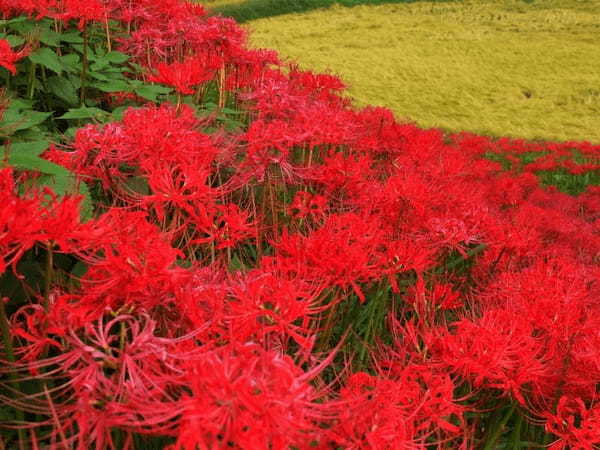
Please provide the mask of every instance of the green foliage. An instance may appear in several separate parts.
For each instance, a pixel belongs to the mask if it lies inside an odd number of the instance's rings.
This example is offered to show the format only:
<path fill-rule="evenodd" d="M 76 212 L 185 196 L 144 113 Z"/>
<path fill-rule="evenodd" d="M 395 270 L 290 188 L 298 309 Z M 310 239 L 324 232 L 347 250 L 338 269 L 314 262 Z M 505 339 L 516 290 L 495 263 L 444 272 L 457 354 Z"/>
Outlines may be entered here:
<path fill-rule="evenodd" d="M 87 122 L 101 123 L 120 117 L 127 106 L 136 106 L 135 102 L 131 101 L 122 106 L 111 105 L 106 95 L 117 92 L 134 93 L 146 100 L 157 102 L 164 100 L 172 90 L 163 86 L 157 86 L 126 77 L 125 73 L 132 70 L 128 56 L 118 51 L 107 51 L 105 37 L 100 33 L 93 33 L 93 27 L 82 31 L 75 29 L 62 32 L 57 31 L 55 23 L 48 19 L 37 21 L 27 20 L 24 16 L 0 21 L 0 38 L 5 39 L 13 46 L 31 46 L 33 51 L 18 63 L 16 76 L 12 76 L 6 69 L 0 67 L 0 78 L 6 79 L 6 88 L 0 93 L 7 105 L 0 116 L 0 147 L 6 155 L 6 161 L 18 170 L 39 172 L 40 176 L 36 180 L 37 186 L 49 186 L 59 195 L 76 193 L 83 196 L 82 211 L 84 219 L 92 216 L 92 201 L 90 191 L 84 183 L 75 183 L 75 176 L 66 169 L 39 156 L 48 148 L 50 143 L 62 143 L 65 136 L 72 136 L 74 131 Z"/>
<path fill-rule="evenodd" d="M 276 16 L 284 14 L 304 12 L 322 8 L 327 8 L 335 5 L 339 5 L 349 7 L 360 5 L 374 5 L 390 3 L 411 3 L 419 0 L 259 0 L 233 1 L 229 0 L 221 1 L 206 1 L 207 5 L 215 13 L 231 17 L 242 23 L 263 18 Z M 451 0 L 429 0 L 434 2 L 453 1 Z"/>

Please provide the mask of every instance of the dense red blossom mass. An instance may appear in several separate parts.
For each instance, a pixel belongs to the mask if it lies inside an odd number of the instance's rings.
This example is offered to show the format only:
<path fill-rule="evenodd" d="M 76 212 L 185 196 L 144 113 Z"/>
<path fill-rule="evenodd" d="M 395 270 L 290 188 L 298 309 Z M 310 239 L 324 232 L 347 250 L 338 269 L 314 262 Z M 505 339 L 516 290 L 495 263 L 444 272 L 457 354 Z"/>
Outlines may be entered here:
<path fill-rule="evenodd" d="M 38 448 L 134 448 L 135 434 L 169 437 L 172 449 L 250 448 L 254 449 L 321 448 L 376 449 L 481 448 L 481 427 L 472 417 L 479 412 L 514 410 L 552 437 L 552 448 L 590 448 L 600 444 L 600 418 L 597 388 L 600 378 L 600 188 L 590 187 L 576 197 L 540 183 L 541 171 L 557 170 L 579 175 L 600 170 L 600 146 L 583 142 L 553 143 L 491 138 L 464 133 L 452 135 L 398 122 L 386 108 L 352 109 L 338 78 L 301 70 L 280 62 L 273 51 L 247 49 L 245 33 L 230 19 L 208 16 L 202 7 L 177 0 L 30 1 L 0 0 L 3 17 L 51 18 L 73 28 L 120 26 L 114 45 L 143 69 L 138 77 L 174 88 L 187 102 L 147 104 L 125 110 L 121 120 L 82 126 L 66 145 L 51 145 L 43 157 L 68 169 L 97 193 L 94 218 L 80 220 L 80 198 L 28 187 L 34 174 L 8 167 L 0 169 L 0 273 L 20 280 L 19 263 L 31 252 L 43 252 L 53 270 L 52 255 L 67 256 L 86 269 L 76 275 L 53 272 L 46 285 L 31 284 L 28 304 L 11 312 L 8 323 L 15 351 L 0 366 L 2 376 L 39 379 L 40 394 L 18 396 L 9 381 L 0 385 L 0 402 L 37 419 L 18 424 Z M 15 51 L 0 39 L 0 65 L 15 75 L 28 50 Z M 342 349 L 365 326 L 363 356 Z M 344 313 L 358 307 L 360 323 L 344 324 Z M 239 113 L 237 128 L 222 125 L 229 110 Z M 202 107 L 204 101 L 215 106 L 209 115 Z"/>

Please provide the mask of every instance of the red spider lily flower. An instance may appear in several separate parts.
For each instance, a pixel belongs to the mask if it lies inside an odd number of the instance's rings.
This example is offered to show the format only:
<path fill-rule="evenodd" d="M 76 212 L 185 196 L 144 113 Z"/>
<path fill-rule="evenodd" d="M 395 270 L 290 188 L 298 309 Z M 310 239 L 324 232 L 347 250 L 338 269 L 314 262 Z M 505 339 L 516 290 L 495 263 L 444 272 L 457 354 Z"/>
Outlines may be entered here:
<path fill-rule="evenodd" d="M 241 342 L 252 340 L 270 347 L 273 342 L 281 342 L 285 348 L 288 339 L 292 339 L 307 353 L 311 351 L 315 338 L 309 325 L 324 308 L 317 306 L 317 299 L 321 289 L 317 286 L 308 283 L 299 278 L 289 279 L 268 269 L 262 270 L 258 269 L 237 277 L 230 284 L 227 306 L 230 331 L 229 334 Z"/>
<path fill-rule="evenodd" d="M 324 394 L 314 388 L 310 382 L 321 371 L 328 360 L 306 373 L 295 365 L 291 358 L 273 351 L 268 351 L 255 344 L 244 344 L 232 343 L 208 353 L 199 359 L 190 361 L 185 370 L 191 393 L 181 400 L 181 423 L 174 449 L 218 448 L 228 445 L 245 448 L 261 449 L 274 448 L 281 449 L 290 447 L 309 448 L 314 441 L 318 440 L 322 432 L 319 428 L 319 422 L 329 416 L 328 406 L 315 402 Z"/>
<path fill-rule="evenodd" d="M 471 380 L 475 388 L 488 388 L 499 389 L 506 395 L 511 395 L 525 407 L 529 404 L 526 398 L 533 389 L 538 389 L 546 382 L 552 368 L 546 364 L 550 356 L 541 339 L 535 336 L 534 327 L 527 318 L 504 310 L 488 310 L 476 321 L 464 319 L 453 324 L 456 331 L 450 334 L 447 330 L 439 330 L 440 336 L 434 345 L 436 358 L 440 359 L 444 365 L 467 380 Z"/>
<path fill-rule="evenodd" d="M 73 19 L 78 20 L 78 29 L 82 31 L 89 22 L 100 22 L 106 20 L 108 11 L 106 5 L 100 0 L 64 0 L 63 11 L 55 17 L 66 22 Z"/>
<path fill-rule="evenodd" d="M 7 266 L 12 265 L 15 271 L 17 263 L 24 253 L 38 243 L 59 247 L 60 251 L 69 252 L 73 250 L 73 236 L 83 230 L 87 226 L 80 224 L 80 197 L 65 197 L 59 200 L 57 195 L 49 189 L 37 190 L 31 190 L 20 196 L 16 195 L 17 185 L 11 168 L 0 169 L 0 196 L 3 200 L 3 207 L 0 211 L 0 274 L 4 272 Z"/>
<path fill-rule="evenodd" d="M 176 266 L 176 258 L 182 256 L 182 251 L 171 247 L 169 236 L 162 234 L 156 226 L 147 222 L 144 212 L 128 212 L 118 209 L 111 209 L 94 222 L 93 233 L 82 234 L 78 240 L 80 248 L 75 252 L 90 267 L 81 279 L 81 294 L 77 295 L 76 309 L 72 310 L 84 320 L 86 316 L 93 316 L 107 308 L 115 310 L 125 307 L 135 310 L 139 309 L 150 310 L 160 305 L 167 306 L 172 299 L 172 294 L 185 270 Z"/>
<path fill-rule="evenodd" d="M 323 216 L 325 213 L 325 209 L 327 205 L 327 201 L 326 197 L 317 194 L 313 195 L 305 191 L 299 191 L 295 194 L 294 198 L 288 207 L 288 211 L 291 217 L 301 219 L 310 216 Z"/>
<path fill-rule="evenodd" d="M 347 448 L 408 449 L 425 449 L 432 444 L 432 437 L 451 439 L 460 435 L 461 427 L 451 421 L 461 424 L 463 411 L 453 398 L 455 386 L 447 375 L 433 373 L 426 368 L 413 365 L 409 365 L 395 373 L 388 375 L 380 372 L 376 377 L 362 372 L 352 374 L 340 392 L 341 409 L 337 423 L 328 431 L 332 441 Z"/>
<path fill-rule="evenodd" d="M 557 436 L 559 438 L 548 447 L 552 450 L 561 450 L 570 448 L 575 449 L 589 449 L 596 448 L 600 441 L 600 408 L 596 405 L 588 408 L 581 399 L 562 396 L 560 399 L 556 408 L 556 413 L 545 413 L 546 423 L 545 427 L 547 431 Z"/>
<path fill-rule="evenodd" d="M 173 87 L 179 93 L 185 95 L 192 95 L 195 91 L 195 87 L 212 79 L 216 70 L 222 65 L 221 61 L 215 60 L 209 60 L 208 65 L 203 58 L 197 57 L 188 57 L 184 62 L 175 62 L 168 64 L 160 62 L 156 68 L 157 74 L 149 76 L 148 80 L 154 82 L 163 84 Z"/>
<path fill-rule="evenodd" d="M 250 213 L 241 209 L 235 204 L 229 204 L 225 205 L 215 205 L 210 207 L 204 204 L 205 208 L 199 208 L 195 211 L 190 213 L 190 222 L 196 227 L 198 234 L 206 236 L 204 237 L 197 237 L 188 242 L 191 244 L 204 244 L 215 243 L 217 249 L 231 248 L 243 241 L 251 238 L 255 235 L 256 224 L 250 221 Z"/>
<path fill-rule="evenodd" d="M 182 386 L 180 365 L 183 360 L 198 358 L 199 348 L 189 344 L 193 335 L 170 340 L 156 336 L 157 324 L 141 312 L 136 317 L 120 314 L 109 315 L 89 322 L 83 327 L 75 326 L 63 317 L 56 317 L 68 332 L 61 336 L 62 350 L 58 355 L 32 361 L 20 360 L 14 363 L 3 362 L 0 373 L 21 375 L 25 371 L 34 372 L 41 386 L 49 386 L 34 395 L 18 395 L 10 398 L 3 393 L 0 397 L 3 403 L 17 409 L 48 417 L 37 423 L 24 424 L 29 428 L 44 427 L 44 438 L 50 448 L 115 448 L 111 433 L 117 428 L 128 434 L 132 432 L 173 434 L 176 426 L 177 404 Z M 45 334 L 49 340 L 54 336 L 43 320 L 37 324 L 39 328 L 35 334 Z"/>
<path fill-rule="evenodd" d="M 0 39 L 0 66 L 5 68 L 9 71 L 15 76 L 17 70 L 15 65 L 17 61 L 18 61 L 26 56 L 30 53 L 30 47 L 26 46 L 17 52 L 13 51 L 8 41 L 4 39 Z"/>

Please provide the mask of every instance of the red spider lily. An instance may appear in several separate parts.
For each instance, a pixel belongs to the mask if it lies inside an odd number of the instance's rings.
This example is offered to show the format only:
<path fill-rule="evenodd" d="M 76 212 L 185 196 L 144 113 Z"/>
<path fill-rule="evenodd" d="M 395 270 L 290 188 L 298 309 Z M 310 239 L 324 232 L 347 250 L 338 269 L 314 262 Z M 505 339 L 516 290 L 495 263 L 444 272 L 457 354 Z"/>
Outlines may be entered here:
<path fill-rule="evenodd" d="M 80 225 L 80 197 L 66 197 L 60 200 L 50 189 L 38 190 L 31 190 L 20 196 L 16 196 L 16 186 L 12 168 L 0 169 L 0 195 L 3 199 L 4 205 L 0 212 L 0 275 L 11 264 L 16 271 L 16 264 L 26 251 L 32 248 L 37 242 L 49 246 L 58 246 L 61 251 L 68 252 L 73 250 L 73 235 L 82 231 L 86 226 Z"/>
<path fill-rule="evenodd" d="M 4 39 L 0 39 L 0 66 L 3 67 L 9 71 L 15 76 L 17 71 L 15 63 L 26 56 L 30 53 L 30 47 L 26 46 L 17 52 L 13 51 L 8 41 Z"/>
<path fill-rule="evenodd" d="M 223 62 L 218 59 L 209 59 L 208 63 L 204 57 L 189 57 L 182 62 L 174 62 L 169 64 L 163 63 L 159 63 L 156 68 L 157 73 L 149 77 L 148 80 L 154 82 L 164 84 L 173 87 L 179 93 L 185 95 L 190 95 L 194 93 L 196 87 L 212 79 L 216 70 L 220 68 Z"/>
<path fill-rule="evenodd" d="M 366 298 L 357 283 L 366 282 L 378 279 L 381 275 L 374 254 L 382 240 L 381 230 L 378 223 L 354 214 L 341 214 L 339 215 L 330 215 L 322 227 L 305 236 L 299 234 L 291 235 L 284 232 L 279 241 L 275 245 L 277 252 L 277 260 L 280 267 L 293 273 L 298 266 L 305 266 L 310 272 L 308 280 L 314 282 L 332 286 L 336 285 L 343 289 L 352 288 L 363 302 Z"/>
<path fill-rule="evenodd" d="M 226 205 L 214 205 L 190 213 L 190 223 L 193 224 L 197 232 L 189 242 L 190 245 L 197 244 L 215 244 L 217 249 L 224 249 L 234 247 L 241 242 L 250 239 L 254 237 L 256 225 L 249 220 L 251 214 L 242 210 L 235 204 L 228 204 Z"/>
<path fill-rule="evenodd" d="M 311 323 L 323 309 L 317 306 L 317 300 L 321 290 L 319 287 L 305 282 L 301 278 L 289 279 L 270 271 L 257 269 L 245 275 L 236 277 L 232 282 L 229 288 L 229 297 L 227 305 L 230 335 L 240 342 L 252 340 L 270 347 L 274 341 L 281 341 L 287 348 L 286 341 L 290 338 L 294 341 L 307 353 L 311 352 L 314 341 L 313 331 L 310 327 Z"/>
<path fill-rule="evenodd" d="M 505 395 L 513 395 L 523 406 L 528 406 L 527 396 L 534 390 L 539 390 L 551 372 L 547 362 L 550 356 L 541 339 L 535 336 L 533 325 L 524 317 L 502 310 L 490 310 L 485 312 L 481 318 L 475 322 L 465 319 L 452 324 L 456 331 L 452 333 L 441 329 L 439 340 L 434 345 L 436 357 L 440 359 L 444 365 L 471 382 L 476 389 L 484 387 L 498 389 Z"/>
<path fill-rule="evenodd" d="M 88 22 L 101 22 L 107 19 L 108 10 L 104 2 L 100 0 L 64 0 L 63 7 L 63 12 L 55 17 L 66 22 L 73 19 L 78 20 L 78 29 L 83 30 Z"/>
<path fill-rule="evenodd" d="M 545 427 L 547 431 L 559 437 L 548 448 L 554 450 L 573 448 L 588 449 L 595 448 L 600 442 L 600 410 L 597 405 L 588 408 L 581 399 L 562 396 L 560 399 L 556 408 L 556 413 L 545 413 L 544 415 L 547 420 Z"/>
<path fill-rule="evenodd" d="M 17 373 L 26 370 L 37 374 L 36 378 L 44 387 L 39 393 L 17 396 L 13 398 L 1 395 L 3 403 L 19 409 L 47 416 L 47 420 L 25 425 L 31 428 L 52 428 L 42 434 L 50 449 L 68 447 L 83 449 L 92 447 L 103 448 L 116 448 L 111 435 L 112 430 L 119 428 L 130 434 L 132 429 L 144 433 L 171 433 L 176 423 L 177 402 L 181 393 L 180 363 L 185 359 L 197 358 L 199 349 L 185 344 L 189 336 L 176 339 L 166 339 L 155 336 L 156 324 L 141 312 L 136 317 L 123 315 L 91 321 L 82 328 L 74 327 L 65 319 L 60 323 L 68 332 L 59 337 L 63 350 L 58 355 L 32 361 L 20 361 L 5 364 L 0 372 Z M 41 326 L 36 334 L 43 333 L 51 340 L 53 331 L 47 328 L 43 321 L 34 325 Z"/>
<path fill-rule="evenodd" d="M 83 321 L 87 315 L 95 315 L 107 308 L 118 310 L 123 307 L 134 309 L 141 308 L 149 310 L 160 305 L 167 306 L 172 300 L 172 293 L 180 278 L 180 273 L 185 271 L 175 265 L 177 257 L 182 255 L 181 251 L 170 246 L 168 235 L 163 235 L 156 226 L 148 223 L 143 212 L 127 212 L 117 209 L 111 209 L 95 222 L 95 235 L 87 234 L 80 235 L 78 254 L 90 266 L 81 280 L 82 290 L 76 303 L 77 307 L 73 310 Z"/>
<path fill-rule="evenodd" d="M 318 441 L 322 432 L 317 425 L 329 416 L 328 407 L 315 401 L 323 395 L 309 383 L 323 368 L 327 360 L 306 373 L 297 367 L 289 357 L 273 351 L 267 351 L 255 344 L 243 344 L 231 343 L 187 364 L 187 378 L 192 393 L 181 400 L 181 425 L 178 432 L 178 439 L 173 448 L 181 449 L 214 448 L 230 445 L 236 448 L 286 448 L 290 446 L 309 447 L 313 441 Z"/>
<path fill-rule="evenodd" d="M 384 449 L 424 449 L 431 445 L 430 438 L 437 436 L 455 437 L 461 432 L 461 428 L 450 421 L 462 422 L 463 409 L 454 402 L 453 391 L 455 387 L 447 375 L 435 375 L 423 367 L 408 365 L 390 377 L 383 373 L 373 376 L 361 372 L 352 374 L 340 393 L 343 404 L 337 424 L 330 430 L 329 434 L 337 445 L 355 449 L 371 448 Z"/>
<path fill-rule="evenodd" d="M 288 207 L 289 216 L 300 219 L 310 216 L 323 216 L 325 213 L 325 209 L 327 205 L 327 198 L 321 195 L 314 195 L 304 191 L 298 191 L 295 195 L 291 203 Z"/>

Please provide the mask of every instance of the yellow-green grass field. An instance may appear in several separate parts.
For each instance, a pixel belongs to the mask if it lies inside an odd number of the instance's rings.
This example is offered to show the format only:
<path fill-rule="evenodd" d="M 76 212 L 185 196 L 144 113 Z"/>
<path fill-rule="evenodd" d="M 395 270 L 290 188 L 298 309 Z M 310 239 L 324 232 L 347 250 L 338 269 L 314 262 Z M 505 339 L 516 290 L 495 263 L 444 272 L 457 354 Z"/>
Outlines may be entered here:
<path fill-rule="evenodd" d="M 298 62 L 302 68 L 337 73 L 350 87 L 349 92 L 358 106 L 369 104 L 387 106 L 395 112 L 398 118 L 413 121 L 424 127 L 440 127 L 450 131 L 466 130 L 494 136 L 511 136 L 531 139 L 568 140 L 586 140 L 600 144 L 600 0 L 474 0 L 470 1 L 420 2 L 354 6 L 350 8 L 335 5 L 329 8 L 256 20 L 244 25 L 251 29 L 251 45 L 276 49 L 284 58 Z M 233 0 L 215 0 L 224 4 Z"/>

